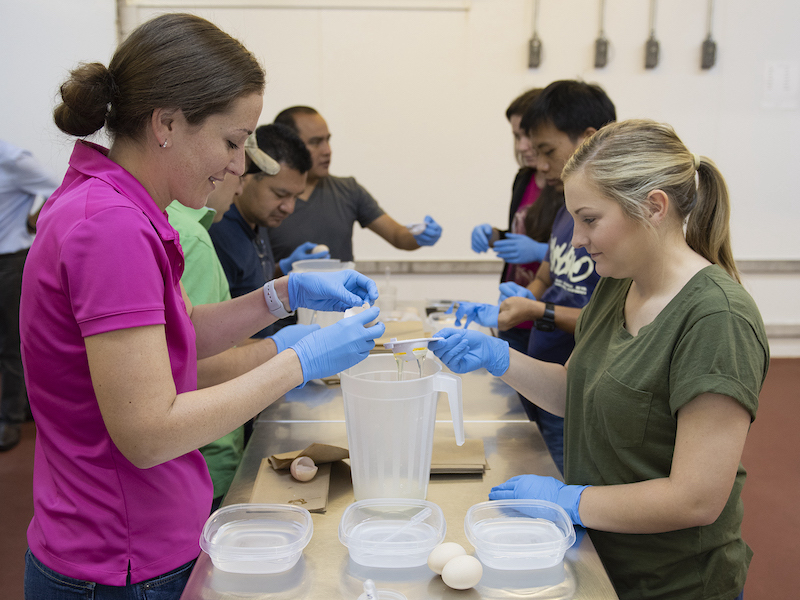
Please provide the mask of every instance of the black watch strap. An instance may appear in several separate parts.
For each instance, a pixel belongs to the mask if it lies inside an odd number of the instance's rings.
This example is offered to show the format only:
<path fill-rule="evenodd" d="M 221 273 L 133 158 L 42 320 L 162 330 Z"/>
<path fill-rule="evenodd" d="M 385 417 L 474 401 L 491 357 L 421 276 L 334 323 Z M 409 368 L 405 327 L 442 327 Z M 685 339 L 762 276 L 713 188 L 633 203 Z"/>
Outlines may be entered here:
<path fill-rule="evenodd" d="M 555 306 L 551 303 L 546 303 L 543 316 L 535 321 L 534 325 L 537 330 L 548 332 L 550 331 L 554 331 L 556 327 L 555 322 Z"/>

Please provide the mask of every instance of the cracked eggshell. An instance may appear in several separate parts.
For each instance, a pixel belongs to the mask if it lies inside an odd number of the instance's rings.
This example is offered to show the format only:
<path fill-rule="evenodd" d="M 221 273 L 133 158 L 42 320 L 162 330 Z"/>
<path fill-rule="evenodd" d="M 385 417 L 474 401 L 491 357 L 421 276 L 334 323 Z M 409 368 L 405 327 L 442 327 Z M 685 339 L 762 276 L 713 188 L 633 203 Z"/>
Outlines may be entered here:
<path fill-rule="evenodd" d="M 316 475 L 318 468 L 310 457 L 304 456 L 300 456 L 293 460 L 290 466 L 290 474 L 297 480 L 303 482 L 310 481 Z"/>
<path fill-rule="evenodd" d="M 319 244 L 314 247 L 312 251 L 313 254 L 324 252 L 329 252 L 329 248 L 327 245 L 323 244 Z"/>
<path fill-rule="evenodd" d="M 466 550 L 460 544 L 452 542 L 446 542 L 435 547 L 428 556 L 427 563 L 430 569 L 441 576 L 444 567 L 451 559 L 457 556 L 466 555 Z"/>
<path fill-rule="evenodd" d="M 469 555 L 457 556 L 448 561 L 444 567 L 442 573 L 443 582 L 448 586 L 454 589 L 461 590 L 470 589 L 479 583 L 483 573 L 483 568 L 479 560 L 473 556 Z"/>

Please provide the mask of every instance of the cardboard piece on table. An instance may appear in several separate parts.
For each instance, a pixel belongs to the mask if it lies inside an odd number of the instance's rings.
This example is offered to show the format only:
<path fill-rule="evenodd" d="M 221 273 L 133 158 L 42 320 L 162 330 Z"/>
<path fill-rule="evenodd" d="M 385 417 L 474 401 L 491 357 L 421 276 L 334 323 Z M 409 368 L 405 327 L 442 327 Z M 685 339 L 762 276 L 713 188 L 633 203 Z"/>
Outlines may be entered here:
<path fill-rule="evenodd" d="M 386 328 L 383 335 L 375 340 L 376 347 L 382 347 L 384 343 L 390 341 L 392 337 L 399 340 L 408 339 L 413 339 L 425 337 L 425 333 L 422 321 L 412 320 L 408 321 L 390 321 L 385 323 Z"/>
<path fill-rule="evenodd" d="M 432 455 L 431 474 L 451 474 L 484 473 L 488 466 L 486 462 L 483 440 L 479 439 L 467 439 L 462 447 L 457 446 L 453 438 L 434 439 Z"/>
<path fill-rule="evenodd" d="M 299 506 L 311 512 L 326 512 L 331 471 L 331 463 L 321 464 L 315 477 L 307 482 L 301 482 L 294 479 L 288 469 L 277 471 L 272 468 L 269 459 L 265 458 L 261 462 L 250 499 L 250 503 L 287 504 Z"/>
<path fill-rule="evenodd" d="M 273 468 L 277 470 L 289 468 L 294 459 L 300 456 L 306 456 L 312 459 L 317 466 L 327 463 L 338 461 L 349 457 L 349 453 L 348 449 L 325 444 L 314 443 L 302 450 L 273 455 L 269 457 L 269 461 Z"/>

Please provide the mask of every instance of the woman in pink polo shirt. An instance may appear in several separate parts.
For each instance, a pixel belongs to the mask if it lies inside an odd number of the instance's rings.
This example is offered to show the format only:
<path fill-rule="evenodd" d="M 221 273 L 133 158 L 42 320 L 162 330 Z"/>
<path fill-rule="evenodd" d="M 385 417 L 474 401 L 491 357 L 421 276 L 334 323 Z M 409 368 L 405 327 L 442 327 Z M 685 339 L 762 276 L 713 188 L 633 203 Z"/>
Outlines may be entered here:
<path fill-rule="evenodd" d="M 78 140 L 64 182 L 45 204 L 24 274 L 20 323 L 26 380 L 37 431 L 34 477 L 34 515 L 28 531 L 25 594 L 28 599 L 179 597 L 199 552 L 198 539 L 211 505 L 212 483 L 198 448 L 237 428 L 291 388 L 345 369 L 365 357 L 384 326 L 363 327 L 379 312 L 374 308 L 307 336 L 282 353 L 256 344 L 236 349 L 238 360 L 231 360 L 231 347 L 298 307 L 338 311 L 378 298 L 373 281 L 352 271 L 327 276 L 298 274 L 268 283 L 264 289 L 217 305 L 191 306 L 180 286 L 183 258 L 177 232 L 170 226 L 164 209 L 173 199 L 197 209 L 226 174 L 241 175 L 245 165 L 244 146 L 261 113 L 265 74 L 255 58 L 241 44 L 204 19 L 184 14 L 167 14 L 143 24 L 122 43 L 107 67 L 97 63 L 80 65 L 61 88 L 62 102 L 55 110 L 55 123 L 67 134 L 84 137 L 104 127 L 113 140 L 109 149 Z M 198 360 L 220 377 L 218 385 L 197 391 Z M 260 160 L 276 173 L 280 166 L 264 154 Z"/>

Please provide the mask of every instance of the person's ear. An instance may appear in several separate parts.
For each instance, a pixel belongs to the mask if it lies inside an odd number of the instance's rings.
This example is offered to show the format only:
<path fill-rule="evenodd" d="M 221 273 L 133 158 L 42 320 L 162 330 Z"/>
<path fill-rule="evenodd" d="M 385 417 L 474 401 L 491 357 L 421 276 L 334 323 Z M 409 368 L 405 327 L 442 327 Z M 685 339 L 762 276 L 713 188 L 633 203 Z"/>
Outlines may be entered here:
<path fill-rule="evenodd" d="M 664 191 L 657 189 L 650 192 L 647 197 L 646 202 L 647 217 L 653 225 L 656 225 L 666 218 L 669 209 L 670 201 L 668 196 Z"/>
<path fill-rule="evenodd" d="M 168 147 L 171 141 L 170 138 L 173 131 L 173 127 L 175 120 L 175 109 L 156 108 L 152 111 L 150 122 L 152 132 L 158 145 L 164 148 Z"/>
<path fill-rule="evenodd" d="M 587 127 L 582 133 L 579 137 L 578 144 L 579 145 L 587 139 L 597 132 L 597 129 L 593 127 Z"/>

